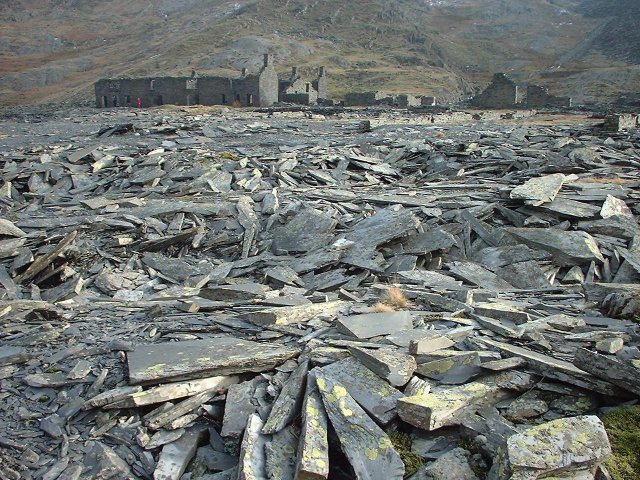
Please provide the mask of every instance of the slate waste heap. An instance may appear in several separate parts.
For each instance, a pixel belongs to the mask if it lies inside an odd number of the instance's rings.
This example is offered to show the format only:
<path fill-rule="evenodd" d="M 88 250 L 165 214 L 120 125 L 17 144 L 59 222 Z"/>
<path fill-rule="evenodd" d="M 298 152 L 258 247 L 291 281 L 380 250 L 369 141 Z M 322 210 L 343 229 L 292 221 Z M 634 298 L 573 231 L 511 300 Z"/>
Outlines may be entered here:
<path fill-rule="evenodd" d="M 604 409 L 635 403 L 640 395 L 638 332 L 640 249 L 638 222 L 640 138 L 637 132 L 604 133 L 594 127 L 499 124 L 464 126 L 378 125 L 362 133 L 355 118 L 292 118 L 236 112 L 213 114 L 156 112 L 83 114 L 75 130 L 51 132 L 59 119 L 29 126 L 34 136 L 22 146 L 3 138 L 0 233 L 1 332 L 0 477 L 4 479 L 360 479 L 464 479 L 609 478 L 603 463 L 612 452 L 600 415 Z"/>

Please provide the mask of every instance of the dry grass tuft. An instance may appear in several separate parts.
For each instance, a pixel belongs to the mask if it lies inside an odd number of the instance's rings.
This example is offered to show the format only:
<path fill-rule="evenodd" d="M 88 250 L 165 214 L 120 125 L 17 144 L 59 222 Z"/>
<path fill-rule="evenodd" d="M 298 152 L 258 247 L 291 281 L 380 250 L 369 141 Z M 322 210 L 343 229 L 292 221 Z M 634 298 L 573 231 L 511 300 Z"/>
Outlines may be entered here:
<path fill-rule="evenodd" d="M 383 298 L 375 305 L 374 310 L 379 313 L 384 313 L 393 312 L 397 310 L 409 308 L 414 305 L 407 299 L 403 291 L 397 287 L 389 287 L 387 290 Z"/>
<path fill-rule="evenodd" d="M 388 313 L 395 312 L 395 308 L 391 306 L 381 302 L 378 302 L 374 307 L 374 309 L 373 309 L 375 313 Z"/>

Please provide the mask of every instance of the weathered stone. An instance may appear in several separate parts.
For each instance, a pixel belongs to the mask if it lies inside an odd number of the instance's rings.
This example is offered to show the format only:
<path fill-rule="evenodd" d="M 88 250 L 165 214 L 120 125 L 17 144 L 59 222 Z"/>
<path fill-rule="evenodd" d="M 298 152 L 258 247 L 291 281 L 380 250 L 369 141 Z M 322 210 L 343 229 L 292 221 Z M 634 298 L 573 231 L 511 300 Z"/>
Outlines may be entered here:
<path fill-rule="evenodd" d="M 289 479 L 294 480 L 296 461 L 296 450 L 299 438 L 299 429 L 295 426 L 291 425 L 273 435 L 267 442 L 265 446 L 266 468 L 267 478 L 275 480 L 280 479 L 285 480 Z"/>
<path fill-rule="evenodd" d="M 524 184 L 514 188 L 510 194 L 510 198 L 524 200 L 531 204 L 535 205 L 553 201 L 565 182 L 566 177 L 562 174 L 552 174 L 527 180 Z"/>
<path fill-rule="evenodd" d="M 402 420 L 416 427 L 426 430 L 435 430 L 444 426 L 458 424 L 465 408 L 473 408 L 480 404 L 493 404 L 503 399 L 509 395 L 508 390 L 522 391 L 534 385 L 534 378 L 530 375 L 512 371 L 507 371 L 496 375 L 487 377 L 465 385 L 430 392 L 429 394 L 402 398 L 397 402 L 398 414 Z"/>
<path fill-rule="evenodd" d="M 413 480 L 479 480 L 479 478 L 472 469 L 469 462 L 470 452 L 461 448 L 456 448 L 445 453 L 436 460 L 428 465 L 422 467 L 413 475 L 408 479 Z"/>
<path fill-rule="evenodd" d="M 327 374 L 322 370 L 315 370 L 317 383 L 326 411 L 340 441 L 341 448 L 351 464 L 357 479 L 378 480 L 401 480 L 404 475 L 404 465 L 399 455 L 394 449 L 390 439 L 386 434 L 365 412 L 349 394 L 347 389 L 340 384 L 333 376 Z"/>
<path fill-rule="evenodd" d="M 296 306 L 280 307 L 276 307 L 269 309 L 261 310 L 241 315 L 237 318 L 248 321 L 257 325 L 289 325 L 307 322 L 315 317 L 319 315 L 328 316 L 336 316 L 349 305 L 343 301 L 329 302 Z"/>
<path fill-rule="evenodd" d="M 551 255 L 545 251 L 531 249 L 525 245 L 519 244 L 506 246 L 485 248 L 474 254 L 473 259 L 486 268 L 495 269 L 525 262 L 540 260 L 547 260 L 551 258 Z"/>
<path fill-rule="evenodd" d="M 86 469 L 84 473 L 88 478 L 103 478 L 107 479 L 114 478 L 123 478 L 127 479 L 132 477 L 129 465 L 121 458 L 117 454 L 112 448 L 99 442 L 94 442 L 89 452 L 85 457 L 84 462 Z"/>
<path fill-rule="evenodd" d="M 240 377 L 234 376 L 224 376 L 222 377 L 211 377 L 192 381 L 167 384 L 156 387 L 143 391 L 138 391 L 124 395 L 118 395 L 122 398 L 112 402 L 105 408 L 135 408 L 187 397 L 201 393 L 208 390 L 215 389 L 217 393 L 225 393 L 230 386 L 238 383 Z M 92 399 L 93 404 L 97 403 Z"/>
<path fill-rule="evenodd" d="M 390 348 L 372 349 L 365 349 L 357 347 L 350 347 L 351 354 L 370 370 L 377 374 L 381 378 L 388 381 L 392 385 L 398 387 L 405 385 L 411 378 L 417 367 L 416 361 L 414 357 L 403 353 L 395 349 Z"/>
<path fill-rule="evenodd" d="M 613 357 L 606 356 L 580 347 L 576 352 L 573 363 L 577 367 L 601 379 L 616 385 L 637 395 L 640 395 L 640 380 L 639 369 L 632 365 L 619 360 Z"/>
<path fill-rule="evenodd" d="M 221 436 L 233 442 L 239 441 L 249 418 L 257 410 L 257 406 L 253 398 L 257 387 L 260 381 L 257 377 L 253 379 L 236 385 L 230 386 L 228 390 L 222 427 L 221 432 Z"/>
<path fill-rule="evenodd" d="M 615 197 L 611 195 L 607 195 L 606 199 L 602 207 L 600 212 L 600 216 L 605 219 L 615 216 L 629 217 L 633 220 L 634 216 L 630 209 L 624 201 Z"/>
<path fill-rule="evenodd" d="M 603 424 L 596 416 L 584 416 L 555 420 L 529 429 L 522 433 L 511 436 L 507 441 L 506 447 L 494 464 L 488 478 L 503 480 L 518 478 L 524 479 L 549 478 L 554 475 L 560 476 L 573 471 L 589 470 L 592 476 L 598 463 L 606 459 L 611 453 L 611 447 Z"/>
<path fill-rule="evenodd" d="M 306 361 L 300 364 L 287 380 L 273 406 L 262 431 L 263 434 L 274 434 L 285 428 L 299 413 L 304 395 L 305 385 L 308 369 L 308 362 Z"/>
<path fill-rule="evenodd" d="M 571 266 L 588 264 L 592 261 L 604 262 L 604 259 L 595 240 L 587 233 L 580 231 L 564 231 L 552 228 L 545 229 L 535 228 L 507 228 L 506 231 L 517 239 L 533 248 L 538 248 L 547 251 L 552 254 L 555 262 L 560 266 Z"/>
<path fill-rule="evenodd" d="M 363 408 L 380 423 L 385 425 L 395 418 L 396 414 L 395 410 L 396 402 L 404 396 L 400 391 L 394 388 L 354 358 L 348 358 L 321 368 L 325 378 L 329 377 L 333 379 L 349 392 L 350 396 Z"/>
<path fill-rule="evenodd" d="M 264 425 L 258 414 L 254 414 L 249 417 L 241 447 L 237 480 L 266 480 L 266 464 L 265 449 L 267 437 L 260 433 Z"/>
<path fill-rule="evenodd" d="M 499 320 L 508 320 L 518 325 L 529 322 L 531 318 L 529 314 L 516 306 L 505 303 L 497 302 L 493 302 L 489 303 L 480 303 L 473 306 L 476 314 Z"/>
<path fill-rule="evenodd" d="M 196 452 L 199 444 L 206 434 L 206 429 L 195 429 L 189 430 L 176 441 L 165 445 L 160 454 L 159 459 L 154 472 L 154 480 L 179 480 Z"/>
<path fill-rule="evenodd" d="M 342 333 L 363 339 L 370 338 L 382 335 L 386 335 L 413 328 L 413 314 L 406 312 L 394 312 L 392 313 L 373 313 L 339 318 L 336 325 L 338 330 Z"/>
<path fill-rule="evenodd" d="M 419 340 L 412 340 L 409 345 L 409 350 L 412 355 L 421 355 L 448 348 L 456 344 L 455 342 L 443 335 L 434 334 L 433 336 L 423 338 Z"/>
<path fill-rule="evenodd" d="M 431 379 L 440 381 L 440 383 L 458 385 L 466 382 L 470 379 L 482 373 L 479 356 L 477 352 L 460 352 L 459 354 L 421 364 L 417 368 L 418 373 Z"/>
<path fill-rule="evenodd" d="M 275 252 L 279 251 L 298 252 L 308 252 L 327 245 L 331 242 L 337 221 L 330 216 L 316 209 L 310 208 L 299 211 L 287 224 L 278 227 L 273 230 L 273 248 Z"/>
<path fill-rule="evenodd" d="M 327 479 L 329 472 L 329 466 L 328 423 L 328 419 L 317 386 L 314 372 L 308 374 L 305 398 L 302 410 L 302 427 L 297 455 L 296 480 L 318 480 Z"/>
<path fill-rule="evenodd" d="M 512 290 L 514 287 L 507 282 L 501 279 L 493 273 L 474 263 L 457 261 L 446 265 L 451 273 L 456 277 L 487 290 Z"/>
<path fill-rule="evenodd" d="M 621 338 L 607 338 L 596 342 L 595 347 L 597 351 L 602 353 L 609 354 L 616 354 L 624 348 L 624 340 Z"/>
<path fill-rule="evenodd" d="M 212 339 L 181 342 L 144 345 L 138 347 L 127 355 L 130 383 L 134 384 L 181 380 L 196 378 L 227 375 L 244 372 L 261 372 L 272 368 L 297 354 L 297 350 L 253 342 L 230 337 L 217 337 Z"/>
<path fill-rule="evenodd" d="M 479 338 L 478 342 L 488 347 L 499 351 L 503 354 L 511 356 L 518 356 L 524 359 L 531 370 L 549 378 L 569 383 L 576 386 L 597 391 L 606 395 L 611 394 L 612 385 L 595 377 L 590 375 L 585 371 L 568 362 L 551 357 L 531 350 L 486 338 Z"/>

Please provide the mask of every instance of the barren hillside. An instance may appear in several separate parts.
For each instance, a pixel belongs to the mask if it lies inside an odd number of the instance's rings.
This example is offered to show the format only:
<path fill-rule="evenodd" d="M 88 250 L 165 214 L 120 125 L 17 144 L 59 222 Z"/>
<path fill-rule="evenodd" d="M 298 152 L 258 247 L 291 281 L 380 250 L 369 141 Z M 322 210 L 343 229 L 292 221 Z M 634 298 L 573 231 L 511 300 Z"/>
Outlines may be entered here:
<path fill-rule="evenodd" d="M 429 94 L 452 100 L 481 88 L 494 71 L 507 71 L 524 83 L 538 81 L 549 85 L 556 93 L 573 94 L 578 101 L 615 98 L 621 92 L 640 91 L 639 37 L 632 25 L 640 22 L 638 3 L 628 0 L 359 0 L 348 2 L 333 0 L 195 0 L 127 2 L 120 0 L 6 0 L 0 3 L 0 27 L 4 33 L 0 45 L 0 103 L 76 102 L 91 97 L 91 84 L 98 78 L 108 76 L 186 73 L 194 69 L 202 73 L 256 66 L 263 51 L 274 53 L 280 70 L 285 71 L 296 63 L 304 72 L 324 63 L 332 76 L 331 93 L 337 97 L 350 90 L 380 89 Z"/>

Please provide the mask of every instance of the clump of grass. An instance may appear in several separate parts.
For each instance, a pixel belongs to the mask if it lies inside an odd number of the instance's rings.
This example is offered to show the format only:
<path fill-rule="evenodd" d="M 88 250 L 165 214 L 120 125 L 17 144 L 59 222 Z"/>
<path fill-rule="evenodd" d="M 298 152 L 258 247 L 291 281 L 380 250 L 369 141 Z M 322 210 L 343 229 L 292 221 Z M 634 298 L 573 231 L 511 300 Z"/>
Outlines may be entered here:
<path fill-rule="evenodd" d="M 640 472 L 640 406 L 629 406 L 610 410 L 601 418 L 604 424 L 610 440 L 613 453 L 611 457 L 605 461 L 605 465 L 614 480 L 634 480 L 638 478 L 638 472 Z"/>
<path fill-rule="evenodd" d="M 240 158 L 238 156 L 230 152 L 226 151 L 223 152 L 218 156 L 223 159 L 236 161 Z"/>
<path fill-rule="evenodd" d="M 409 434 L 397 431 L 390 431 L 388 435 L 395 449 L 400 456 L 405 466 L 405 478 L 410 476 L 417 472 L 418 469 L 424 464 L 424 460 L 417 454 L 411 450 L 412 443 L 412 439 Z"/>
<path fill-rule="evenodd" d="M 397 287 L 389 287 L 380 302 L 375 307 L 376 311 L 385 312 L 392 312 L 397 310 L 409 308 L 413 306 L 412 302 L 408 300 L 403 291 Z"/>
<path fill-rule="evenodd" d="M 381 302 L 377 302 L 373 309 L 375 313 L 387 313 L 396 312 L 395 308 L 391 306 Z"/>

